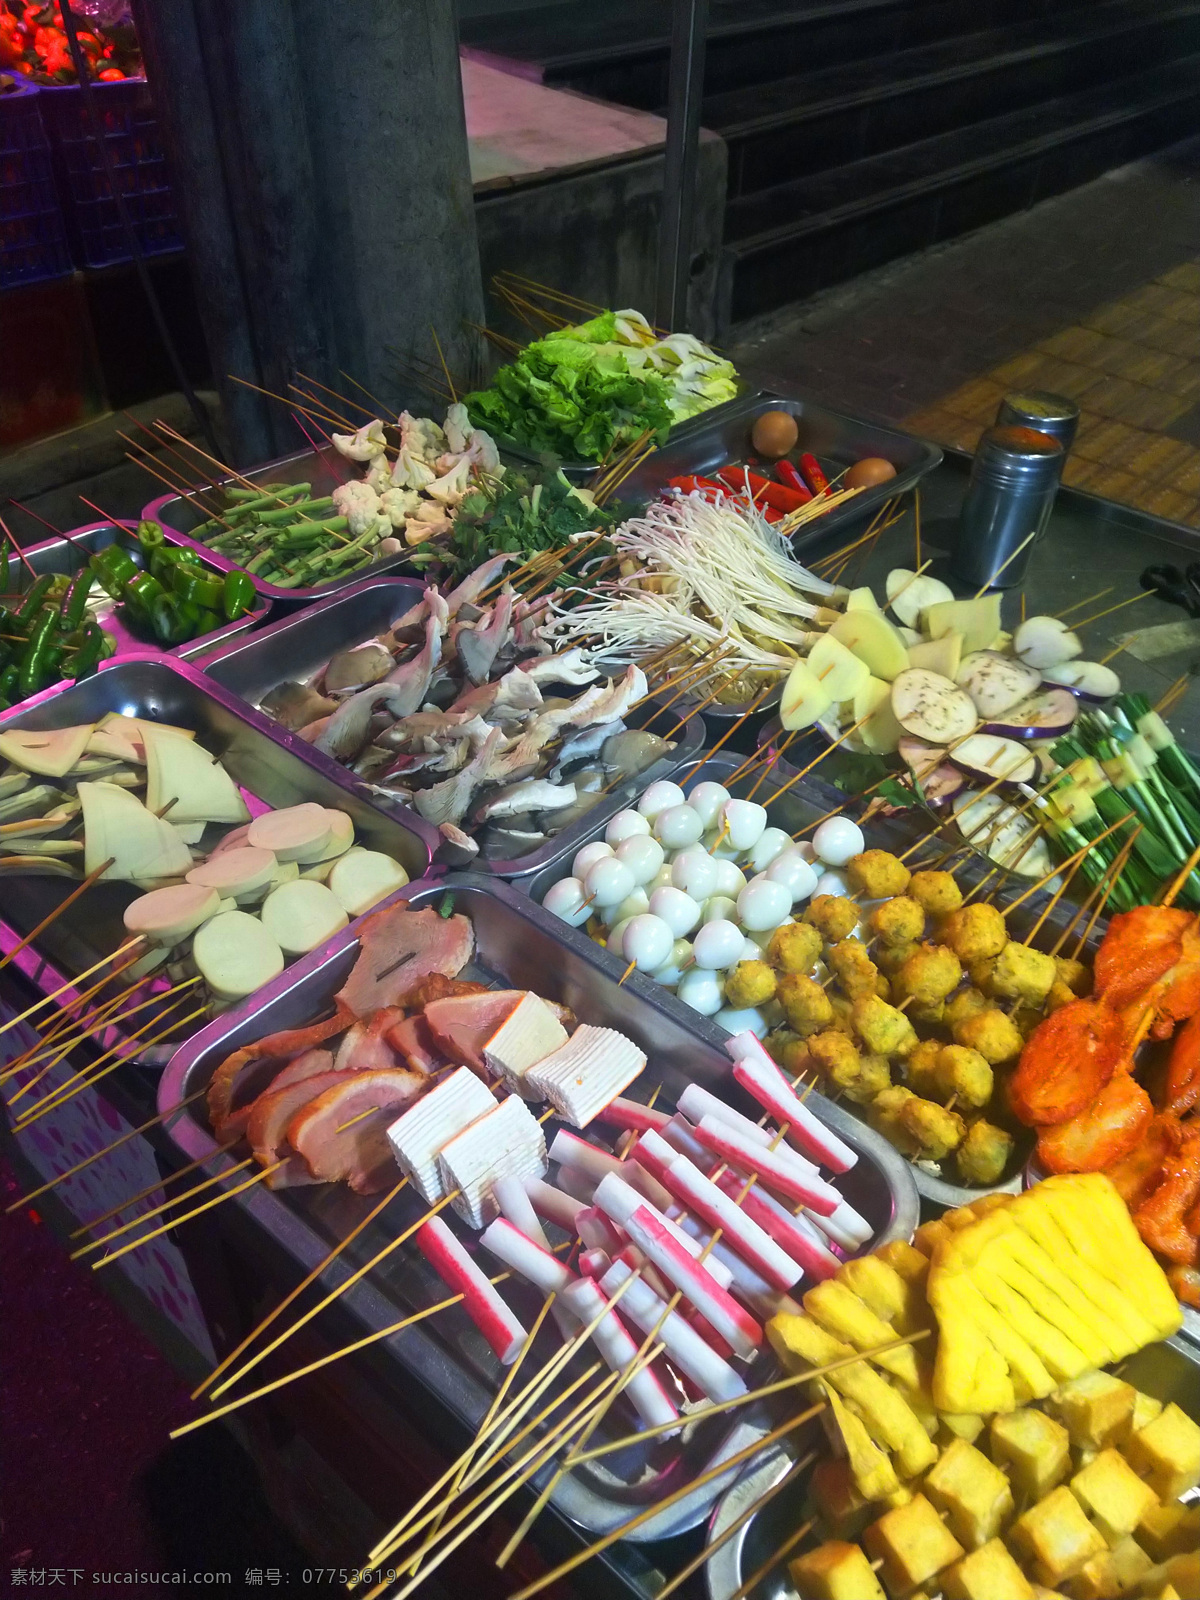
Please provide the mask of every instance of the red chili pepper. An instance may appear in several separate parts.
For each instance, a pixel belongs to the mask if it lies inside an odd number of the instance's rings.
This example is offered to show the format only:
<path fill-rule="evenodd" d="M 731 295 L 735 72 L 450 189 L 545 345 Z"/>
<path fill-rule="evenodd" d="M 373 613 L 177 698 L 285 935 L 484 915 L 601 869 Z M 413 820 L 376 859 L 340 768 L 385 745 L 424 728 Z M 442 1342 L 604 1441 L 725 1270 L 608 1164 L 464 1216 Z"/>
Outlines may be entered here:
<path fill-rule="evenodd" d="M 748 488 L 758 506 L 767 506 L 781 513 L 794 511 L 807 502 L 811 496 L 753 473 L 742 467 L 731 465 L 717 469 L 715 476 L 735 490 L 745 493 Z"/>
<path fill-rule="evenodd" d="M 784 458 L 776 462 L 776 473 L 781 482 L 803 496 L 805 502 L 811 500 L 812 496 L 800 473 L 792 462 Z"/>
<path fill-rule="evenodd" d="M 814 496 L 829 490 L 829 482 L 815 456 L 810 453 L 803 453 L 800 457 L 800 470 L 806 483 Z"/>

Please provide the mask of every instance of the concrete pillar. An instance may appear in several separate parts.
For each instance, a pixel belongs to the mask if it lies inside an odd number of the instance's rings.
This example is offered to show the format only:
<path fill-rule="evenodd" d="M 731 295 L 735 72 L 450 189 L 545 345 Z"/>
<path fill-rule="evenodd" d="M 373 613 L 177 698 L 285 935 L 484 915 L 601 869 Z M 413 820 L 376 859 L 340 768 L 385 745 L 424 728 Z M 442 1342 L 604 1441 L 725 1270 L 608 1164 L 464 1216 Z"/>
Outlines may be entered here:
<path fill-rule="evenodd" d="M 234 405 L 228 371 L 282 394 L 296 370 L 345 390 L 339 367 L 392 405 L 415 397 L 396 379 L 394 351 L 433 360 L 435 327 L 453 371 L 466 372 L 473 343 L 462 327 L 464 318 L 482 320 L 482 295 L 453 8 L 444 0 L 222 0 L 137 0 L 137 20 L 171 148 L 203 315 L 218 379 L 228 400 L 239 460 L 298 442 L 283 407 Z"/>

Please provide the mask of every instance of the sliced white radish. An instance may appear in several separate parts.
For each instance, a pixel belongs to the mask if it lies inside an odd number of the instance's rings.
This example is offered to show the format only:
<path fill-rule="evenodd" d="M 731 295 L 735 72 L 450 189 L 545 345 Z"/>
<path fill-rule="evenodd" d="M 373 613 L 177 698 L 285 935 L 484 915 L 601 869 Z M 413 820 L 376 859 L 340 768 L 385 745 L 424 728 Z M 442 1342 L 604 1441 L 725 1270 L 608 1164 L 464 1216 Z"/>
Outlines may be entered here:
<path fill-rule="evenodd" d="M 844 609 L 846 612 L 863 610 L 877 613 L 881 610 L 872 589 L 868 586 L 861 586 L 849 591 Z"/>
<path fill-rule="evenodd" d="M 935 744 L 948 744 L 973 732 L 978 721 L 974 705 L 967 693 L 940 675 L 920 668 L 908 668 L 897 676 L 891 687 L 892 710 L 898 722 L 906 731 Z"/>
<path fill-rule="evenodd" d="M 945 601 L 929 606 L 923 614 L 923 623 L 931 638 L 937 639 L 952 631 L 962 633 L 964 652 L 994 648 L 1001 629 L 1001 597 L 999 593 L 991 593 L 975 599 Z"/>
<path fill-rule="evenodd" d="M 871 675 L 866 663 L 830 634 L 824 634 L 813 646 L 807 661 L 810 672 L 827 690 L 834 701 L 841 702 L 853 699 L 868 681 Z"/>
<path fill-rule="evenodd" d="M 893 712 L 891 702 L 891 686 L 880 679 L 869 675 L 855 697 L 853 708 L 853 722 L 862 722 L 857 734 L 867 751 L 881 755 L 889 755 L 897 750 L 903 731 Z"/>
<path fill-rule="evenodd" d="M 1078 637 L 1066 624 L 1056 617 L 1040 615 L 1029 618 L 1018 626 L 1012 642 L 1015 654 L 1028 665 L 1040 671 L 1057 666 L 1082 654 L 1082 644 Z"/>
<path fill-rule="evenodd" d="M 831 636 L 866 663 L 873 676 L 890 682 L 907 667 L 907 649 L 897 630 L 882 614 L 861 610 L 839 616 L 829 629 Z"/>
<path fill-rule="evenodd" d="M 347 925 L 349 918 L 343 905 L 328 887 L 318 882 L 298 879 L 272 891 L 261 906 L 262 924 L 284 951 L 291 953 L 307 953 Z"/>
<path fill-rule="evenodd" d="M 886 591 L 889 605 L 902 624 L 916 628 L 922 613 L 935 604 L 954 600 L 954 592 L 944 582 L 923 574 L 919 575 L 907 569 L 896 568 L 889 573 L 886 582 Z"/>
<path fill-rule="evenodd" d="M 331 811 L 314 802 L 308 802 L 280 810 L 266 813 L 254 819 L 247 834 L 248 843 L 253 847 L 272 850 L 280 862 L 297 861 L 305 855 L 310 861 L 321 859 L 333 837 Z"/>
<path fill-rule="evenodd" d="M 935 640 L 924 640 L 911 644 L 908 649 L 909 666 L 927 669 L 957 682 L 962 656 L 962 635 L 955 629 Z"/>
<path fill-rule="evenodd" d="M 1062 685 L 1084 698 L 1095 701 L 1106 700 L 1120 691 L 1120 679 L 1117 673 L 1103 663 L 1079 660 L 1044 669 L 1042 675 L 1048 681 Z"/>
<path fill-rule="evenodd" d="M 354 847 L 337 860 L 328 879 L 328 887 L 350 916 L 358 916 L 409 882 L 408 874 L 400 864 L 384 853 Z"/>
<path fill-rule="evenodd" d="M 182 876 L 193 866 L 190 852 L 166 819 L 157 818 L 134 796 L 117 786 L 99 782 L 78 784 L 77 792 L 82 805 L 85 833 L 85 872 L 90 874 L 111 859 L 112 863 L 102 874 L 102 879 L 137 881 Z"/>
<path fill-rule="evenodd" d="M 1035 694 L 1013 707 L 1001 716 L 985 723 L 982 731 L 1013 739 L 1043 740 L 1060 738 L 1071 728 L 1078 713 L 1078 702 L 1073 694 L 1065 688 L 1055 687 Z"/>
<path fill-rule="evenodd" d="M 271 883 L 276 864 L 276 858 L 271 851 L 247 846 L 217 853 L 191 869 L 186 875 L 189 882 L 209 887 L 226 896 L 241 896 L 266 887 Z"/>
<path fill-rule="evenodd" d="M 173 823 L 204 821 L 239 823 L 247 820 L 249 813 L 235 784 L 218 759 L 194 741 L 182 739 L 174 732 L 146 722 L 142 727 L 147 769 L 146 805 L 151 811 L 158 812 L 170 802 L 170 818 Z"/>
<path fill-rule="evenodd" d="M 94 727 L 89 724 L 66 728 L 42 730 L 12 729 L 0 734 L 0 755 L 25 771 L 51 777 L 64 777 L 82 757 Z"/>
<path fill-rule="evenodd" d="M 833 695 L 816 677 L 806 662 L 800 660 L 792 668 L 782 690 L 780 706 L 781 726 L 789 732 L 813 725 L 828 712 L 833 703 Z"/>
<path fill-rule="evenodd" d="M 160 947 L 170 948 L 191 934 L 220 910 L 221 898 L 215 889 L 198 884 L 186 882 L 177 886 L 158 889 L 140 897 L 125 908 L 123 915 L 124 925 L 129 933 L 143 935 Z"/>
<path fill-rule="evenodd" d="M 250 994 L 280 973 L 285 965 L 283 952 L 278 942 L 257 918 L 238 909 L 214 917 L 200 927 L 193 942 L 192 955 L 199 971 L 215 995 L 226 1000 L 236 1000 Z"/>
<path fill-rule="evenodd" d="M 1040 683 L 1040 673 L 1020 661 L 989 650 L 980 650 L 963 657 L 955 681 L 969 694 L 981 717 L 988 718 L 1000 715 L 1031 695 Z"/>
<path fill-rule="evenodd" d="M 980 732 L 961 740 L 950 753 L 951 760 L 957 765 L 990 783 L 998 779 L 1013 782 L 1028 783 L 1036 777 L 1037 769 L 1036 759 L 1025 746 L 1013 740 Z"/>

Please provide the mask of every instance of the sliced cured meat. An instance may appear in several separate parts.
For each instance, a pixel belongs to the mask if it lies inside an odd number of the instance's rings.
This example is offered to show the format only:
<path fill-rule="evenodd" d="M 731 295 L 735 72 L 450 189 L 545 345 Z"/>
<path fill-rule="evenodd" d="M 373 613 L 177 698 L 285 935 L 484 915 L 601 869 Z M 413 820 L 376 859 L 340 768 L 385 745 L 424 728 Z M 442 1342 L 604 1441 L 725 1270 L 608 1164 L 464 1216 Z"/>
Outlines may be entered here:
<path fill-rule="evenodd" d="M 217 1138 L 224 1142 L 244 1132 L 251 1104 L 272 1079 L 281 1064 L 343 1031 L 346 1026 L 345 1017 L 334 1016 L 305 1028 L 281 1031 L 267 1036 L 236 1051 L 217 1067 L 209 1086 L 207 1098 L 210 1120 Z"/>
<path fill-rule="evenodd" d="M 485 1073 L 484 1046 L 524 997 L 526 990 L 487 990 L 482 993 L 434 1001 L 426 1005 L 423 1016 L 438 1047 L 451 1062 L 469 1066 L 481 1076 Z"/>
<path fill-rule="evenodd" d="M 286 1129 L 287 1143 L 305 1159 L 314 1177 L 323 1181 L 346 1181 L 356 1193 L 371 1194 L 396 1181 L 398 1172 L 385 1131 L 405 1107 L 423 1092 L 427 1081 L 419 1075 L 402 1069 L 337 1075 L 337 1081 L 304 1106 L 293 1117 Z"/>
<path fill-rule="evenodd" d="M 312 1175 L 306 1163 L 289 1150 L 286 1140 L 287 1125 L 299 1110 L 329 1088 L 336 1086 L 342 1078 L 338 1072 L 328 1071 L 290 1083 L 278 1089 L 273 1086 L 255 1101 L 248 1120 L 247 1137 L 254 1155 L 261 1166 L 267 1167 L 289 1156 L 286 1165 L 271 1175 L 266 1181 L 271 1188 L 279 1188 L 320 1181 Z"/>
<path fill-rule="evenodd" d="M 395 1052 L 386 1038 L 388 1030 L 404 1019 L 404 1009 L 398 1006 L 388 1006 L 357 1022 L 349 1029 L 338 1050 L 335 1065 L 338 1070 L 387 1070 L 399 1065 Z"/>
<path fill-rule="evenodd" d="M 418 1012 L 391 1026 L 386 1033 L 387 1042 L 411 1070 L 427 1075 L 434 1073 L 443 1063 L 443 1058 L 423 1013 Z"/>
<path fill-rule="evenodd" d="M 264 1093 L 276 1091 L 320 1074 L 336 1071 L 333 1052 L 325 1049 L 315 1048 L 306 1051 L 289 1062 L 273 1077 Z M 251 1114 L 258 1101 L 246 1108 L 247 1114 Z"/>
<path fill-rule="evenodd" d="M 385 1006 L 396 1004 L 424 978 L 434 972 L 455 978 L 471 957 L 475 943 L 470 920 L 458 914 L 445 917 L 429 908 L 414 912 L 402 902 L 368 917 L 360 931 L 360 953 L 346 983 L 335 997 L 340 1015 L 352 1018 L 365 1017 Z"/>
<path fill-rule="evenodd" d="M 475 981 L 449 977 L 440 972 L 434 972 L 423 978 L 401 998 L 408 1009 L 419 1010 L 433 1001 L 487 992 L 487 985 Z"/>

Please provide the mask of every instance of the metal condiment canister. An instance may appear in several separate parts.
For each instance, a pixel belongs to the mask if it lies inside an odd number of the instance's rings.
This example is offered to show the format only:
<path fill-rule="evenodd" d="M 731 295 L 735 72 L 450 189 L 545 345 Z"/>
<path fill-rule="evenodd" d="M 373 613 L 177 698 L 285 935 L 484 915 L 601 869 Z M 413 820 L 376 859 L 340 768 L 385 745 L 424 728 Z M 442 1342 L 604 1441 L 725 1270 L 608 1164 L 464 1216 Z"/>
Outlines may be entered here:
<path fill-rule="evenodd" d="M 1013 391 L 1004 397 L 997 411 L 994 427 L 1019 426 L 1046 433 L 1060 441 L 1065 455 L 1071 449 L 1079 423 L 1079 406 L 1069 398 L 1046 391 Z"/>
<path fill-rule="evenodd" d="M 1060 440 L 1026 427 L 993 427 L 984 433 L 978 445 L 960 517 L 958 538 L 952 563 L 954 574 L 973 586 L 1007 588 L 1021 583 L 1037 536 L 1045 530 L 1059 485 L 1064 451 Z"/>

